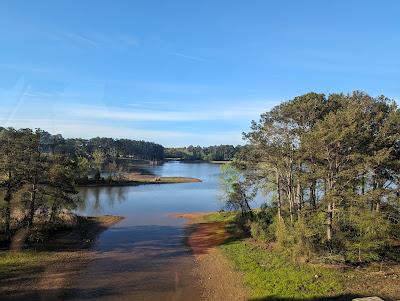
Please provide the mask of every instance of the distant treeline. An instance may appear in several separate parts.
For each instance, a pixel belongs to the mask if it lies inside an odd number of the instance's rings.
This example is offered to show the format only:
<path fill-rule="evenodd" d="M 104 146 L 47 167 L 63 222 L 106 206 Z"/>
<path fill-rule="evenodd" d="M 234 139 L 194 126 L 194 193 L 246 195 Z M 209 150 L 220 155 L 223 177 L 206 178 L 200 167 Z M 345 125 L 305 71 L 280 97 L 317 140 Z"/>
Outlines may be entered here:
<path fill-rule="evenodd" d="M 173 158 L 185 160 L 194 160 L 217 161 L 225 161 L 232 160 L 234 157 L 240 150 L 243 146 L 224 145 L 203 147 L 199 146 L 193 146 L 191 145 L 187 147 L 175 148 L 165 148 L 165 158 Z"/>
<path fill-rule="evenodd" d="M 66 139 L 59 135 L 52 135 L 43 131 L 41 133 L 41 144 L 44 151 L 46 152 L 67 154 L 86 157 L 91 157 L 96 150 L 101 150 L 105 156 L 130 158 L 144 160 L 153 160 L 158 161 L 164 159 L 164 147 L 159 144 L 138 140 L 123 139 L 103 138 L 98 137 L 90 139 L 72 138 Z"/>

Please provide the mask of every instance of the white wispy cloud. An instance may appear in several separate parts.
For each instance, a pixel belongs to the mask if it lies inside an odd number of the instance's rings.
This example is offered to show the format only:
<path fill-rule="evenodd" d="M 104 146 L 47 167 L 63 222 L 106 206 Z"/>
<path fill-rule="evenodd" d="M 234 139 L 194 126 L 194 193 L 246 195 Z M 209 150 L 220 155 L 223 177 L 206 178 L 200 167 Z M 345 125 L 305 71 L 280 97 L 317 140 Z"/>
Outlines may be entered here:
<path fill-rule="evenodd" d="M 130 128 L 113 125 L 103 125 L 95 122 L 79 121 L 60 119 L 51 119 L 23 118 L 9 120 L 6 125 L 1 125 L 4 126 L 18 128 L 40 128 L 54 134 L 61 134 L 66 137 L 78 138 L 108 137 L 119 138 L 138 139 L 160 143 L 166 146 L 182 146 L 191 144 L 196 145 L 206 145 L 226 143 L 235 144 L 242 144 L 241 133 L 232 131 L 207 133 L 196 133 L 181 131 L 150 130 L 139 128 Z"/>
<path fill-rule="evenodd" d="M 266 110 L 265 106 L 240 106 L 227 109 L 218 108 L 202 109 L 192 109 L 184 111 L 154 110 L 126 109 L 105 107 L 89 106 L 75 106 L 65 110 L 73 117 L 95 119 L 114 120 L 141 121 L 154 121 L 177 122 L 203 121 L 218 120 L 235 120 L 239 118 L 245 118 L 249 119 L 258 117 L 262 112 Z"/>
<path fill-rule="evenodd" d="M 95 32 L 63 32 L 53 33 L 51 36 L 56 40 L 65 44 L 78 46 L 85 47 L 89 47 L 118 50 L 139 46 L 137 38 L 130 34 L 122 33 L 111 33 Z"/>

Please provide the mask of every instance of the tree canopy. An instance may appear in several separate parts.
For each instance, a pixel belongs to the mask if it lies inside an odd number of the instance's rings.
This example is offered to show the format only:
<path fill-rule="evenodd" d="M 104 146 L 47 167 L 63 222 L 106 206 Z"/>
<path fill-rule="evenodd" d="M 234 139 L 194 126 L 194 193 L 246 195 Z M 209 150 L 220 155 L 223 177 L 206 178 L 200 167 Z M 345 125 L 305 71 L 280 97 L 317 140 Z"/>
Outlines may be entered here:
<path fill-rule="evenodd" d="M 235 164 L 243 173 L 251 175 L 253 184 L 265 191 L 273 193 L 273 197 L 268 199 L 267 207 L 275 212 L 276 216 L 273 227 L 285 234 L 275 236 L 287 249 L 304 250 L 300 245 L 317 252 L 324 250 L 331 254 L 338 254 L 351 261 L 364 261 L 375 260 L 384 256 L 388 241 L 395 235 L 399 236 L 400 206 L 399 194 L 400 156 L 400 112 L 394 101 L 384 96 L 372 97 L 362 92 L 356 91 L 350 94 L 332 94 L 328 96 L 316 93 L 309 93 L 284 102 L 263 114 L 258 122 L 253 121 L 251 131 L 243 135 L 248 143 L 237 156 Z"/>

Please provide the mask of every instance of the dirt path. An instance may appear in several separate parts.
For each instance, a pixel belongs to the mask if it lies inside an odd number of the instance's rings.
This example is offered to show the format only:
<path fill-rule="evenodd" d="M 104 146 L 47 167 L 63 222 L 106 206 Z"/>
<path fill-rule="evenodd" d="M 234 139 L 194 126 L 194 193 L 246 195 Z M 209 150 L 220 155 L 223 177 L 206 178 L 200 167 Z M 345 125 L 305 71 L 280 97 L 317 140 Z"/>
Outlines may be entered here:
<path fill-rule="evenodd" d="M 233 269 L 229 263 L 221 253 L 217 246 L 223 243 L 229 236 L 225 229 L 225 222 L 203 223 L 199 222 L 206 213 L 191 213 L 174 215 L 179 218 L 185 218 L 187 222 L 188 237 L 187 242 L 194 254 L 196 263 L 194 272 L 201 282 L 203 289 L 203 294 L 202 299 L 206 301 L 218 301 L 222 300 L 239 301 L 247 300 L 247 295 L 246 290 L 243 284 L 243 275 Z"/>

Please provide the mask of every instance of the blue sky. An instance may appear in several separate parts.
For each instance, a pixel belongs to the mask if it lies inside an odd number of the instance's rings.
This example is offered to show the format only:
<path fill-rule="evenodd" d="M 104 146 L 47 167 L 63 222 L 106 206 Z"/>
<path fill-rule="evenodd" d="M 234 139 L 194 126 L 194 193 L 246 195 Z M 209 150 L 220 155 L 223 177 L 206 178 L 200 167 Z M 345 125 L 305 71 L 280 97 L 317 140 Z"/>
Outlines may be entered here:
<path fill-rule="evenodd" d="M 149 0 L 135 1 L 8 1 L 0 0 L 0 125 L 5 126 L 40 128 L 69 137 L 87 137 L 104 136 L 150 140 L 170 146 L 242 143 L 241 133 L 249 129 L 250 121 L 279 102 L 310 91 L 327 93 L 363 90 L 373 95 L 383 94 L 396 100 L 400 95 L 400 1 L 223 1 L 153 1 Z"/>

